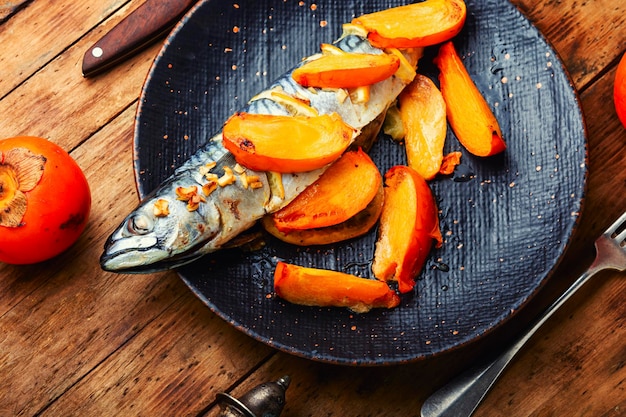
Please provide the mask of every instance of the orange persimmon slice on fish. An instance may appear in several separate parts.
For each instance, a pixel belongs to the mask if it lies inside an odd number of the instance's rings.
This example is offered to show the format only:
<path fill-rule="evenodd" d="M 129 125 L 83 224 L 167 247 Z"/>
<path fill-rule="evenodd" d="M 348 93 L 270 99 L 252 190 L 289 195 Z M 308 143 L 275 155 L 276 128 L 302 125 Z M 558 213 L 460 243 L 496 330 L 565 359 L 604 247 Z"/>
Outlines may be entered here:
<path fill-rule="evenodd" d="M 386 283 L 377 280 L 358 277 L 350 274 L 329 270 L 305 267 L 278 261 L 274 274 L 274 290 L 278 296 L 291 303 L 309 306 L 332 307 L 346 307 L 358 313 L 364 313 L 374 308 L 392 308 L 398 306 L 400 301 L 399 297 Z"/>
<path fill-rule="evenodd" d="M 292 76 L 297 83 L 305 87 L 334 88 L 353 88 L 371 85 L 389 78 L 397 71 L 401 63 L 397 56 L 390 54 L 384 54 L 343 53 L 345 54 L 325 54 L 318 58 L 308 61 L 293 71 Z"/>
<path fill-rule="evenodd" d="M 381 214 L 384 196 L 382 184 L 380 184 L 378 192 L 366 208 L 344 221 L 335 225 L 327 226 L 323 227 L 298 230 L 291 230 L 287 233 L 282 232 L 277 228 L 271 215 L 265 216 L 261 222 L 265 230 L 272 235 L 282 241 L 294 245 L 303 246 L 326 245 L 341 242 L 361 236 L 370 231 L 376 224 Z"/>
<path fill-rule="evenodd" d="M 408 165 L 413 168 L 426 180 L 431 180 L 439 173 L 443 159 L 443 151 L 447 129 L 446 106 L 442 94 L 430 78 L 418 73 L 412 83 L 407 86 L 399 96 L 399 110 L 405 134 L 404 140 L 407 155 Z"/>
<path fill-rule="evenodd" d="M 372 269 L 375 277 L 383 281 L 398 281 L 398 290 L 402 293 L 410 292 L 414 288 L 416 275 L 421 271 L 434 242 L 439 246 L 442 240 L 438 219 L 438 210 L 433 195 L 426 181 L 413 169 L 407 166 L 398 165 L 391 168 L 385 175 L 385 191 L 383 207 L 380 219 L 379 234 L 376 244 Z"/>
<path fill-rule="evenodd" d="M 335 113 L 316 116 L 295 116 L 237 113 L 228 119 L 223 128 L 223 143 L 226 149 L 233 154 L 238 163 L 252 170 L 288 173 L 310 171 L 324 166 L 339 158 L 355 138 L 357 130 L 348 125 Z"/>
<path fill-rule="evenodd" d="M 272 219 L 277 229 L 284 233 L 288 233 L 293 230 L 303 230 L 330 226 L 342 223 L 366 208 L 376 195 L 382 183 L 382 177 L 376 165 L 364 151 L 359 150 L 346 152 L 323 173 L 318 180 L 309 186 L 285 207 L 272 214 Z"/>
<path fill-rule="evenodd" d="M 368 39 L 375 46 L 381 48 L 409 48 L 430 46 L 449 40 L 460 32 L 465 22 L 466 16 L 466 6 L 463 0 L 427 0 L 425 1 L 397 7 L 359 16 L 352 20 L 352 24 L 364 26 L 368 33 Z"/>
<path fill-rule="evenodd" d="M 476 86 L 459 56 L 452 42 L 448 41 L 440 47 L 439 52 L 434 61 L 440 72 L 439 76 L 440 88 L 446 103 L 448 121 L 457 138 L 468 151 L 477 156 L 490 156 L 503 152 L 506 148 L 498 122 L 484 97 Z"/>

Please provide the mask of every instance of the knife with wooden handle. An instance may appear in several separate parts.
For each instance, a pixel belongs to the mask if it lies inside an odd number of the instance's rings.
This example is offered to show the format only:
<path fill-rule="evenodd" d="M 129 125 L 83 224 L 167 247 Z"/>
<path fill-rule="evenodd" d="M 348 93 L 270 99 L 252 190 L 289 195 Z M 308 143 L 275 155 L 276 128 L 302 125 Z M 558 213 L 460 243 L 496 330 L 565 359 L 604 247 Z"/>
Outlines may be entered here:
<path fill-rule="evenodd" d="M 145 0 L 147 1 L 125 18 L 103 37 L 87 50 L 83 58 L 82 72 L 84 77 L 90 77 L 106 70 L 143 49 L 170 31 L 183 15 L 198 0 Z"/>

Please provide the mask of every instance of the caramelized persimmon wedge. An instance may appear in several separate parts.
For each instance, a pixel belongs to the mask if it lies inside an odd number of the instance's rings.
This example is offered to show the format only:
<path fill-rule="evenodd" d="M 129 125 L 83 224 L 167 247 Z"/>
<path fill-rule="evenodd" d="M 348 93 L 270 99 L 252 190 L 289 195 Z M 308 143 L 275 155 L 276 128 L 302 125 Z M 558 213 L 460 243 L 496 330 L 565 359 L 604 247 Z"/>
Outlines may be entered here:
<path fill-rule="evenodd" d="M 446 104 L 440 91 L 429 77 L 417 73 L 412 83 L 407 86 L 399 96 L 399 109 L 405 134 L 405 143 L 408 165 L 414 169 L 426 180 L 431 180 L 438 174 L 443 160 L 443 151 L 447 129 Z"/>
<path fill-rule="evenodd" d="M 353 88 L 375 84 L 392 76 L 399 69 L 400 61 L 397 56 L 385 53 L 379 54 L 345 53 L 343 54 L 325 54 L 320 57 L 306 62 L 292 72 L 293 79 L 299 84 L 305 87 L 334 88 Z"/>
<path fill-rule="evenodd" d="M 323 173 L 318 180 L 309 186 L 285 207 L 272 214 L 272 219 L 277 229 L 284 233 L 288 233 L 294 230 L 301 230 L 331 226 L 344 222 L 364 209 L 373 199 L 381 186 L 382 178 L 378 168 L 368 155 L 360 149 L 346 152 Z"/>
<path fill-rule="evenodd" d="M 282 241 L 290 244 L 302 246 L 326 245 L 345 241 L 363 235 L 373 228 L 379 218 L 382 210 L 383 200 L 383 188 L 381 183 L 377 194 L 365 209 L 341 223 L 331 226 L 301 230 L 292 230 L 287 233 L 281 232 L 275 225 L 271 215 L 263 218 L 261 222 L 265 230 L 272 235 Z"/>
<path fill-rule="evenodd" d="M 374 308 L 392 308 L 399 305 L 399 297 L 386 283 L 376 280 L 358 277 L 353 275 L 336 271 L 313 268 L 309 268 L 282 262 L 278 262 L 274 275 L 274 289 L 277 295 L 287 301 L 296 304 L 309 306 L 332 307 L 346 307 L 358 313 L 364 313 Z"/>
<path fill-rule="evenodd" d="M 440 47 L 439 52 L 434 61 L 440 72 L 439 76 L 440 88 L 446 103 L 448 121 L 457 138 L 468 151 L 477 156 L 489 156 L 497 154 L 505 150 L 506 146 L 497 120 L 485 99 L 474 83 L 451 41 L 445 43 Z"/>
<path fill-rule="evenodd" d="M 358 132 L 346 123 L 336 114 L 313 116 L 294 116 L 236 113 L 228 119 L 223 128 L 223 143 L 226 149 L 234 155 L 238 163 L 252 170 L 287 173 L 310 171 L 324 166 L 339 158 L 351 143 Z"/>
<path fill-rule="evenodd" d="M 401 293 L 409 292 L 414 288 L 416 275 L 421 271 L 434 242 L 440 246 L 442 239 L 439 227 L 437 206 L 427 183 L 415 170 L 407 166 L 398 165 L 391 168 L 385 175 L 385 192 L 383 208 L 380 219 L 379 234 L 376 244 L 372 269 L 375 277 L 383 281 L 393 280 L 398 282 L 398 288 Z"/>
<path fill-rule="evenodd" d="M 428 0 L 388 9 L 360 16 L 352 20 L 353 24 L 360 25 L 364 27 L 368 33 L 368 38 L 373 45 L 382 48 L 402 48 L 423 47 L 438 44 L 450 39 L 459 33 L 465 23 L 466 15 L 466 6 L 463 0 Z"/>

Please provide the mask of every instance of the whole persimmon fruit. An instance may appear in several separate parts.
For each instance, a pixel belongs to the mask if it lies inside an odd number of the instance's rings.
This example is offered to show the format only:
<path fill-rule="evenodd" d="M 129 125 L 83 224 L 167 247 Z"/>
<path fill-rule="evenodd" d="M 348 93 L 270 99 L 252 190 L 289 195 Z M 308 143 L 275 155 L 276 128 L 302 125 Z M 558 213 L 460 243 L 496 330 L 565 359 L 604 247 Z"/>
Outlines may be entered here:
<path fill-rule="evenodd" d="M 0 262 L 12 264 L 32 264 L 52 258 L 69 248 L 78 238 L 86 226 L 91 206 L 91 196 L 88 183 L 82 170 L 70 155 L 59 146 L 43 138 L 27 136 L 22 136 L 0 140 Z"/>

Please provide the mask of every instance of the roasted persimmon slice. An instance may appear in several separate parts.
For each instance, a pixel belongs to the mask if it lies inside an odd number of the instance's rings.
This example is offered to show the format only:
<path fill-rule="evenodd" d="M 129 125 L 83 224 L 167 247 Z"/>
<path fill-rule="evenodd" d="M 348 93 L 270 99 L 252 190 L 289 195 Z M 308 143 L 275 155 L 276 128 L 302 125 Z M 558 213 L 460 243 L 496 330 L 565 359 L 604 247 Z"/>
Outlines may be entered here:
<path fill-rule="evenodd" d="M 439 171 L 443 160 L 443 151 L 447 129 L 446 104 L 440 91 L 431 79 L 418 73 L 412 83 L 407 86 L 399 96 L 399 108 L 405 134 L 404 138 L 407 156 L 408 165 L 416 170 L 424 179 L 429 180 L 433 179 Z"/>
<path fill-rule="evenodd" d="M 288 233 L 294 230 L 301 230 L 332 226 L 343 222 L 365 209 L 375 196 L 382 183 L 382 177 L 377 167 L 368 155 L 360 149 L 346 152 L 323 173 L 318 180 L 309 186 L 290 203 L 280 210 L 272 214 L 272 219 L 277 229 L 284 233 Z"/>
<path fill-rule="evenodd" d="M 273 171 L 286 173 L 310 171 L 324 166 L 339 158 L 351 143 L 358 132 L 344 122 L 336 113 L 316 116 L 294 116 L 236 113 L 228 119 L 223 128 L 223 141 L 225 148 L 233 154 L 238 163 L 250 169 L 260 171 Z"/>
<path fill-rule="evenodd" d="M 271 215 L 263 218 L 261 222 L 266 231 L 283 242 L 300 246 L 326 245 L 340 242 L 355 238 L 363 235 L 372 229 L 379 219 L 382 209 L 384 195 L 382 183 L 377 194 L 365 209 L 341 223 L 331 226 L 301 230 L 292 230 L 287 233 L 281 232 L 275 225 Z"/>
<path fill-rule="evenodd" d="M 434 242 L 439 245 L 442 239 L 439 227 L 437 207 L 431 191 L 425 180 L 413 169 L 407 166 L 398 165 L 391 168 L 385 175 L 385 192 L 383 208 L 380 219 L 379 234 L 376 244 L 372 269 L 375 277 L 383 281 L 393 280 L 398 282 L 398 288 L 401 293 L 409 292 L 414 288 L 416 275 L 421 271 Z"/>
<path fill-rule="evenodd" d="M 306 62 L 292 72 L 292 77 L 297 83 L 305 87 L 334 88 L 353 88 L 375 84 L 392 76 L 399 69 L 400 61 L 396 55 L 382 53 L 378 54 L 346 53 L 344 54 L 325 54 L 320 57 Z"/>
<path fill-rule="evenodd" d="M 346 307 L 358 313 L 364 313 L 374 308 L 392 308 L 399 305 L 399 297 L 386 283 L 376 280 L 358 277 L 353 275 L 336 271 L 298 266 L 278 261 L 274 275 L 274 289 L 277 295 L 287 301 L 296 304 L 309 306 L 332 307 Z"/>
<path fill-rule="evenodd" d="M 505 150 L 506 145 L 503 139 L 499 123 L 485 99 L 471 78 L 465 66 L 459 56 L 452 42 L 450 41 L 445 43 L 440 47 L 439 52 L 434 61 L 440 72 L 439 76 L 440 86 L 446 105 L 448 121 L 457 138 L 468 151 L 477 156 L 489 156 L 497 154 Z"/>
<path fill-rule="evenodd" d="M 459 33 L 463 26 L 466 18 L 466 6 L 463 0 L 427 0 L 425 1 L 388 9 L 360 16 L 352 20 L 353 24 L 360 25 L 364 27 L 368 33 L 368 38 L 373 45 L 380 48 L 402 48 L 423 47 L 438 44 L 450 39 Z"/>

